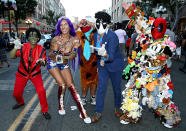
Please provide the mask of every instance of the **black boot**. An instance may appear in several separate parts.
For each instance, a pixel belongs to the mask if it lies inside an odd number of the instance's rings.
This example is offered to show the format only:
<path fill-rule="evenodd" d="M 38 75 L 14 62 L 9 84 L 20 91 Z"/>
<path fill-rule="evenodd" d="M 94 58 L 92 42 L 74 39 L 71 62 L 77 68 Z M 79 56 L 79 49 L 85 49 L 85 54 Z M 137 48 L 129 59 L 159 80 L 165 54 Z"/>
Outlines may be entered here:
<path fill-rule="evenodd" d="M 16 104 L 11 108 L 14 110 L 19 108 L 25 105 L 23 104 Z"/>
<path fill-rule="evenodd" d="M 48 120 L 52 118 L 51 117 L 49 113 L 48 112 L 45 112 L 44 114 L 43 112 L 43 116 L 46 117 L 44 118 Z"/>

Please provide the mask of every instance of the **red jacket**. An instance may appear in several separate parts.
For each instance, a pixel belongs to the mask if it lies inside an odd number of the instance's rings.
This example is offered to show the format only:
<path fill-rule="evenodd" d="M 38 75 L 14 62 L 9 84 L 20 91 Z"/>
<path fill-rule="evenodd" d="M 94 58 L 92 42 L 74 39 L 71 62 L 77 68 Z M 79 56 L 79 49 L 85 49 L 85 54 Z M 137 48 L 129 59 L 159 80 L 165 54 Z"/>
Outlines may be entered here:
<path fill-rule="evenodd" d="M 20 63 L 18 68 L 18 72 L 16 73 L 19 73 L 24 76 L 28 78 L 33 77 L 36 75 L 41 73 L 40 66 L 42 66 L 38 63 L 35 62 L 40 58 L 44 58 L 45 61 L 46 59 L 46 52 L 44 48 L 40 45 L 37 44 L 34 48 L 31 48 L 31 44 L 29 43 L 25 43 L 22 47 L 21 49 L 16 52 L 16 57 L 20 57 Z"/>
<path fill-rule="evenodd" d="M 131 38 L 128 38 L 126 41 L 126 46 L 129 47 L 130 46 Z"/>

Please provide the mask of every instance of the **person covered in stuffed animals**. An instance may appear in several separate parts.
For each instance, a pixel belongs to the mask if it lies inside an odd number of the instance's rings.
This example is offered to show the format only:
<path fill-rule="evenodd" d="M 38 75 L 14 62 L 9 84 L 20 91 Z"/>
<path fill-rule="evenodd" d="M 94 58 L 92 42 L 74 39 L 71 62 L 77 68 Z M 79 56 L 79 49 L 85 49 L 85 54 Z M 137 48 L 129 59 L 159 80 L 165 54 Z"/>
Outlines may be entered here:
<path fill-rule="evenodd" d="M 141 108 L 137 105 L 141 106 L 140 101 L 141 101 L 143 106 L 147 105 L 149 109 L 151 109 L 155 116 L 155 117 L 159 117 L 161 122 L 164 126 L 168 128 L 172 128 L 178 124 L 181 119 L 179 110 L 177 106 L 172 102 L 173 88 L 173 84 L 170 78 L 170 68 L 172 64 L 171 59 L 172 55 L 175 50 L 176 46 L 165 34 L 166 28 L 167 27 L 166 20 L 162 18 L 153 19 L 149 19 L 145 18 L 143 14 L 138 11 L 136 12 L 134 3 L 133 5 L 132 3 L 133 11 L 138 14 L 135 15 L 137 16 L 131 19 L 136 20 L 132 23 L 136 26 L 135 30 L 139 33 L 136 39 L 139 46 L 132 52 L 132 56 L 128 58 L 129 65 L 125 69 L 123 74 L 123 78 L 127 80 L 126 89 L 122 93 L 123 97 L 123 106 L 120 108 L 123 110 L 123 114 L 120 118 L 120 123 L 124 124 L 135 123 L 139 122 L 141 118 Z M 132 92 L 136 90 L 139 91 L 137 96 L 134 92 L 134 101 L 126 98 L 133 98 L 133 93 L 128 93 L 132 88 Z M 127 11 L 131 9 L 130 7 L 125 9 Z M 132 105 L 136 108 L 130 108 L 131 105 Z M 153 22 L 150 21 L 153 20 Z"/>
<path fill-rule="evenodd" d="M 108 28 L 110 26 L 108 25 L 111 21 L 111 16 L 105 12 L 100 11 L 95 14 L 96 22 L 96 27 L 97 31 L 94 35 L 93 37 L 94 43 L 94 47 L 97 56 L 98 76 L 98 84 L 96 96 L 96 102 L 95 113 L 93 117 L 92 118 L 92 122 L 96 122 L 101 118 L 104 104 L 104 99 L 109 78 L 111 79 L 113 91 L 114 91 L 114 98 L 115 104 L 114 102 L 115 111 L 115 115 L 120 118 L 121 112 L 120 108 L 121 106 L 121 90 L 120 86 L 122 75 L 122 71 L 124 67 L 124 63 L 122 55 L 119 46 L 119 41 L 117 35 Z"/>
<path fill-rule="evenodd" d="M 13 95 L 17 102 L 12 108 L 14 110 L 19 108 L 23 106 L 24 105 L 23 92 L 26 85 L 29 79 L 32 82 L 36 89 L 40 102 L 41 107 L 41 111 L 45 118 L 47 119 L 51 119 L 51 117 L 49 113 L 48 112 L 48 105 L 46 97 L 46 92 L 44 87 L 42 78 L 41 73 L 41 68 L 40 70 L 41 65 L 45 66 L 46 64 L 46 52 L 44 48 L 40 45 L 36 44 L 40 41 L 41 36 L 40 32 L 35 28 L 29 28 L 26 32 L 26 37 L 29 41 L 28 43 L 24 43 L 22 47 L 20 40 L 15 40 L 14 43 L 14 49 L 11 50 L 10 54 L 10 58 L 15 58 L 20 57 L 20 63 L 18 69 L 18 71 L 16 73 L 16 78 L 14 88 Z"/>
<path fill-rule="evenodd" d="M 96 91 L 98 78 L 97 73 L 97 60 L 96 56 L 94 52 L 91 52 L 90 45 L 92 45 L 94 44 L 93 39 L 93 35 L 95 31 L 95 29 L 94 24 L 90 22 L 85 19 L 82 19 L 78 24 L 76 27 L 76 28 L 81 27 L 79 28 L 81 29 L 76 32 L 78 37 L 80 40 L 80 49 L 78 55 L 79 53 L 80 61 L 80 76 L 82 92 L 82 104 L 85 105 L 86 105 L 87 101 L 87 93 L 89 88 L 90 88 L 90 92 L 91 100 L 90 100 L 92 105 L 96 105 Z"/>

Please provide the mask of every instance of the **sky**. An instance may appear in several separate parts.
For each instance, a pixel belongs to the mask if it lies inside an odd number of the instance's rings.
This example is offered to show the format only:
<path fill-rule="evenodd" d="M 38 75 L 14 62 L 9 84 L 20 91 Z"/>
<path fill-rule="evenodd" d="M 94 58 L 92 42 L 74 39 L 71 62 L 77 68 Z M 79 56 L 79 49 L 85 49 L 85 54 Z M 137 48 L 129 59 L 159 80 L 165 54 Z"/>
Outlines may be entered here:
<path fill-rule="evenodd" d="M 67 17 L 71 17 L 74 16 L 79 17 L 79 19 L 85 18 L 85 16 L 93 16 L 94 18 L 94 14 L 98 11 L 102 11 L 104 9 L 109 9 L 109 7 L 111 7 L 112 0 L 60 0 L 64 7 L 66 11 L 66 15 Z"/>

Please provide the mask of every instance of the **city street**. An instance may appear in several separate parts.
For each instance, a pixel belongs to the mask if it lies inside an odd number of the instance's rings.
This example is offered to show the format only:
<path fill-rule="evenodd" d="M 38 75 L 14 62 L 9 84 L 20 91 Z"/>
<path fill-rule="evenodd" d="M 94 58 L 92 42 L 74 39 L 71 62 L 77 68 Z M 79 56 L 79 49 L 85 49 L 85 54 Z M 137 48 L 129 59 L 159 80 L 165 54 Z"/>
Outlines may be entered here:
<path fill-rule="evenodd" d="M 14 86 L 15 76 L 14 74 L 17 70 L 19 59 L 10 60 L 11 64 L 10 68 L 6 67 L 6 64 L 4 64 L 4 68 L 0 68 L 0 106 L 1 104 L 0 113 L 1 118 L 0 121 L 0 131 L 23 131 L 27 130 L 36 131 L 100 131 L 98 130 L 105 131 L 169 131 L 184 131 L 186 128 L 186 114 L 185 110 L 186 106 L 186 90 L 185 86 L 186 84 L 185 77 L 186 79 L 186 74 L 182 73 L 178 69 L 183 63 L 174 60 L 171 75 L 172 73 L 172 80 L 174 84 L 174 91 L 173 100 L 179 108 L 181 112 L 181 116 L 182 120 L 180 124 L 176 128 L 170 129 L 166 128 L 160 123 L 158 119 L 154 118 L 153 114 L 146 108 L 144 107 L 142 119 L 140 123 L 135 124 L 123 125 L 119 123 L 119 119 L 114 116 L 113 91 L 112 93 L 111 83 L 109 82 L 105 99 L 104 111 L 103 112 L 102 117 L 98 123 L 84 124 L 83 120 L 79 118 L 79 113 L 78 109 L 71 110 L 72 106 L 76 106 L 68 90 L 66 93 L 65 98 L 65 103 L 66 115 L 62 116 L 58 115 L 58 111 L 57 94 L 58 89 L 57 85 L 52 77 L 50 76 L 45 67 L 42 70 L 42 74 L 45 87 L 47 91 L 47 98 L 49 106 L 49 112 L 53 118 L 50 120 L 45 120 L 40 111 L 40 105 L 36 94 L 35 89 L 30 81 L 28 82 L 24 92 L 25 106 L 21 107 L 22 108 L 16 110 L 12 110 L 12 106 L 16 103 L 12 95 Z M 80 88 L 79 69 L 73 74 L 75 81 L 75 83 L 80 93 Z M 94 108 L 89 102 L 86 108 L 90 116 L 93 114 Z M 125 81 L 122 81 L 122 90 L 124 89 L 124 85 Z"/>
<path fill-rule="evenodd" d="M 186 0 L 83 0 L 1 0 L 0 3 L 0 131 L 186 131 L 186 77 L 184 61 L 186 57 Z M 89 119 L 82 119 L 75 101 L 79 101 L 73 83 L 79 94 L 87 103 L 85 107 L 87 114 L 95 123 L 90 123 Z M 120 124 L 120 118 L 116 117 L 121 115 L 118 109 L 120 101 L 119 80 L 123 66 L 127 67 L 123 75 L 128 81 L 121 79 L 121 91 L 125 91 L 124 95 L 125 99 L 122 98 L 121 108 L 125 111 L 122 115 Z M 65 64 L 74 58 L 76 54 L 81 57 L 76 59 L 76 70 L 71 72 L 73 77 L 74 83 L 67 72 L 62 70 L 69 66 Z M 93 78 L 98 70 L 96 66 L 99 60 L 99 89 L 97 99 L 96 116 L 94 113 L 95 105 L 95 82 L 97 82 L 97 77 Z M 23 77 L 38 76 L 31 79 L 34 83 L 29 80 L 23 92 L 24 104 L 19 94 L 22 94 L 25 78 L 15 75 L 18 70 Z M 40 84 L 41 80 L 39 64 L 44 65 L 45 63 L 45 53 L 48 58 L 48 63 L 49 73 L 46 67 L 41 67 L 42 80 L 46 91 L 46 98 L 43 88 Z M 104 108 L 102 113 L 103 97 L 105 93 L 106 81 L 109 76 L 112 80 L 108 81 L 106 93 L 104 100 Z M 81 82 L 91 87 L 91 97 L 88 90 L 88 96 L 86 96 L 87 91 L 85 86 L 81 86 Z M 171 81 L 168 72 L 171 65 L 170 60 L 172 56 L 172 65 L 170 74 Z M 19 67 L 20 58 L 12 59 L 19 56 L 21 57 L 21 63 Z M 15 98 L 19 101 L 19 105 L 13 96 L 13 90 Z M 39 97 L 39 99 L 34 86 L 36 86 Z M 64 97 L 64 87 L 67 87 Z M 176 56 L 184 55 L 178 59 Z M 127 56 L 131 57 L 127 62 Z M 66 114 L 63 111 L 63 103 Z M 8 53 L 14 48 L 10 55 Z M 81 74 L 79 67 L 81 63 Z M 47 49 L 46 54 L 43 48 Z M 83 118 L 87 116 L 82 114 Z M 53 78 L 50 73 L 55 77 Z"/>

